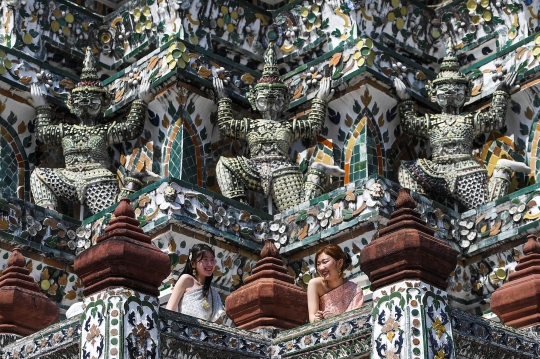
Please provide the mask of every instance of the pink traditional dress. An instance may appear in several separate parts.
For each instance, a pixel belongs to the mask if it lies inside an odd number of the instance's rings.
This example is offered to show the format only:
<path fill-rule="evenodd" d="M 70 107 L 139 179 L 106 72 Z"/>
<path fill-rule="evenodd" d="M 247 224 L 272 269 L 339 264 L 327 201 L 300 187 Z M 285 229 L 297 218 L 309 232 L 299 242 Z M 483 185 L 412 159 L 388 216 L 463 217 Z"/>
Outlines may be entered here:
<path fill-rule="evenodd" d="M 347 311 L 353 310 L 359 308 L 363 305 L 363 292 L 361 287 L 352 282 L 348 281 L 325 294 L 319 298 L 319 311 L 328 311 L 334 315 L 337 315 Z"/>

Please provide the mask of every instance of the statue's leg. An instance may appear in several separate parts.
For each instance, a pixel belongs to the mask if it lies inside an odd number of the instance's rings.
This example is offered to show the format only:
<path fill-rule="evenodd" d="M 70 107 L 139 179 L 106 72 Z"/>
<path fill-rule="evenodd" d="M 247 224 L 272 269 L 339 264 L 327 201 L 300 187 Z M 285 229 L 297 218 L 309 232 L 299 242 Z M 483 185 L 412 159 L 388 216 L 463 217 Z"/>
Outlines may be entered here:
<path fill-rule="evenodd" d="M 458 175 L 456 179 L 455 186 L 452 195 L 455 198 L 465 206 L 470 209 L 475 208 L 486 203 L 487 195 L 487 173 L 486 169 L 481 171 L 476 171 L 463 175 Z"/>
<path fill-rule="evenodd" d="M 322 185 L 327 180 L 329 176 L 333 176 L 342 177 L 345 175 L 345 172 L 337 166 L 330 166 L 320 162 L 314 162 L 310 167 L 305 178 L 304 185 L 304 197 L 303 201 L 308 201 L 319 196 L 323 194 L 324 192 Z"/>
<path fill-rule="evenodd" d="M 31 192 L 34 199 L 35 204 L 49 209 L 55 210 L 58 206 L 58 202 L 56 197 L 52 190 L 43 182 L 34 169 L 30 177 L 30 182 Z"/>
<path fill-rule="evenodd" d="M 93 184 L 89 185 L 86 190 L 85 199 L 85 203 L 93 214 L 97 213 L 107 208 L 116 203 L 117 196 L 119 191 L 118 183 L 115 181 L 107 181 L 105 182 L 100 182 Z"/>
<path fill-rule="evenodd" d="M 300 170 L 296 167 L 289 167 L 274 171 L 272 181 L 270 188 L 270 192 L 273 202 L 277 209 L 281 212 L 301 203 L 302 203 L 304 195 L 304 184 Z"/>
<path fill-rule="evenodd" d="M 408 165 L 407 167 L 404 162 L 399 168 L 398 173 L 398 178 L 399 184 L 403 187 L 408 188 L 413 191 L 419 194 L 427 195 L 426 191 L 424 188 L 411 172 Z"/>
<path fill-rule="evenodd" d="M 221 157 L 216 166 L 216 173 L 218 184 L 222 193 L 224 196 L 246 204 L 248 203 L 246 193 L 246 189 L 249 189 L 261 191 L 260 184 L 260 179 L 252 169 L 250 172 L 243 158 L 231 158 Z"/>
<path fill-rule="evenodd" d="M 500 159 L 495 166 L 493 174 L 489 181 L 487 198 L 488 202 L 498 199 L 508 194 L 509 189 L 514 171 L 519 172 L 523 172 L 527 174 L 531 172 L 531 169 L 526 165 L 524 163 L 516 162 L 504 159 Z"/>

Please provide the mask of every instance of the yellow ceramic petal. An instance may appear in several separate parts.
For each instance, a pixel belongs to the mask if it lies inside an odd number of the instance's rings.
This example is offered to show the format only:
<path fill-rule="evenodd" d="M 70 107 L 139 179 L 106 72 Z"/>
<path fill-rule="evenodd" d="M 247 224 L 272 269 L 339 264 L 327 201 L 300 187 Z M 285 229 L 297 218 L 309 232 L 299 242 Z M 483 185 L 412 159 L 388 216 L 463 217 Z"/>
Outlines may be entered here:
<path fill-rule="evenodd" d="M 172 61 L 168 63 L 169 69 L 172 70 L 176 67 L 177 64 L 176 61 Z"/>
<path fill-rule="evenodd" d="M 57 21 L 53 21 L 51 24 L 51 27 L 52 31 L 56 32 L 57 31 L 60 29 L 60 26 L 58 22 Z"/>
<path fill-rule="evenodd" d="M 540 55 L 539 55 L 536 57 L 539 62 L 540 62 Z"/>
<path fill-rule="evenodd" d="M 111 35 L 110 37 L 109 33 L 105 32 L 101 34 L 100 41 L 104 43 L 109 43 L 111 40 Z"/>
<path fill-rule="evenodd" d="M 67 14 L 66 14 L 65 18 L 66 22 L 71 23 L 73 23 L 74 19 L 74 18 L 73 14 L 69 13 Z"/>
<path fill-rule="evenodd" d="M 401 1 L 397 0 L 392 0 L 391 3 L 392 7 L 397 8 L 399 6 L 399 2 Z"/>
<path fill-rule="evenodd" d="M 388 21 L 393 22 L 395 19 L 395 14 L 393 12 L 389 12 L 387 16 L 388 20 Z"/>
<path fill-rule="evenodd" d="M 227 26 L 227 31 L 229 32 L 233 32 L 235 28 L 233 23 L 229 23 Z"/>
<path fill-rule="evenodd" d="M 311 10 L 315 13 L 319 13 L 320 11 L 320 9 L 318 5 L 314 4 L 311 6 Z"/>
<path fill-rule="evenodd" d="M 179 67 L 183 69 L 186 67 L 186 64 L 184 60 L 180 58 L 180 59 L 177 60 L 178 66 Z"/>
<path fill-rule="evenodd" d="M 322 25 L 322 20 L 319 18 L 317 18 L 314 23 L 314 25 L 317 29 L 318 28 Z"/>
<path fill-rule="evenodd" d="M 473 11 L 476 10 L 477 4 L 475 0 L 469 0 L 467 3 L 467 7 L 469 11 Z"/>
<path fill-rule="evenodd" d="M 440 38 L 441 34 L 439 29 L 433 29 L 431 32 L 431 34 L 432 38 L 436 39 Z"/>
<path fill-rule="evenodd" d="M 180 42 L 176 44 L 178 45 L 177 46 L 180 51 L 183 52 L 186 50 L 186 47 L 184 43 Z"/>
<path fill-rule="evenodd" d="M 190 38 L 190 42 L 195 45 L 197 45 L 199 41 L 198 37 L 195 35 L 191 35 Z"/>
<path fill-rule="evenodd" d="M 137 33 L 141 33 L 143 28 L 141 23 L 137 23 L 136 26 L 135 30 Z"/>
<path fill-rule="evenodd" d="M 357 61 L 357 65 L 360 67 L 364 66 L 365 62 L 365 58 L 364 57 L 360 57 Z"/>
<path fill-rule="evenodd" d="M 5 67 L 1 65 L 0 66 L 0 75 L 4 75 L 8 72 L 7 71 L 6 67 Z"/>
<path fill-rule="evenodd" d="M 238 19 L 239 16 L 237 11 L 235 10 L 234 9 L 231 13 L 231 18 L 234 20 Z"/>
<path fill-rule="evenodd" d="M 141 10 L 137 8 L 133 10 L 133 14 L 136 19 L 140 18 L 141 12 Z"/>
<path fill-rule="evenodd" d="M 31 35 L 28 33 L 26 33 L 23 37 L 23 42 L 26 44 L 31 44 L 33 39 Z"/>
<path fill-rule="evenodd" d="M 513 29 L 509 31 L 508 34 L 508 38 L 512 40 L 513 39 L 517 36 L 517 31 Z"/>
<path fill-rule="evenodd" d="M 62 29 L 62 33 L 66 36 L 70 35 L 71 31 L 71 30 L 68 26 L 64 26 Z"/>
<path fill-rule="evenodd" d="M 361 48 L 364 46 L 364 41 L 361 39 L 357 41 L 356 44 L 356 48 L 360 49 Z"/>
<path fill-rule="evenodd" d="M 396 21 L 396 26 L 398 30 L 401 30 L 403 28 L 405 23 L 404 22 L 403 18 L 398 18 Z"/>
<path fill-rule="evenodd" d="M 4 52 L 6 51 L 0 50 L 0 58 L 6 58 L 7 56 L 8 55 Z"/>
<path fill-rule="evenodd" d="M 58 8 L 54 10 L 53 13 L 53 14 L 57 19 L 61 17 L 62 15 L 62 11 Z"/>
<path fill-rule="evenodd" d="M 373 51 L 370 55 L 369 57 L 368 55 L 366 62 L 367 60 L 367 65 L 370 67 L 374 65 L 374 62 L 375 56 L 371 56 L 372 53 L 374 55 Z"/>
<path fill-rule="evenodd" d="M 404 7 L 401 7 L 400 11 L 402 15 L 403 16 L 407 15 L 407 11 L 408 13 L 407 7 L 403 6 Z"/>
<path fill-rule="evenodd" d="M 224 14 L 228 14 L 228 7 L 226 6 L 221 6 L 221 13 Z"/>
<path fill-rule="evenodd" d="M 149 30 L 152 28 L 152 24 L 153 24 L 151 20 L 146 20 L 145 25 L 146 29 Z"/>
<path fill-rule="evenodd" d="M 489 11 L 485 11 L 483 14 L 483 16 L 484 20 L 489 21 L 492 19 L 492 13 Z"/>
<path fill-rule="evenodd" d="M 178 43 L 171 43 L 171 45 L 169 47 L 168 51 L 171 52 L 175 49 L 177 48 Z"/>
<path fill-rule="evenodd" d="M 309 9 L 305 7 L 302 7 L 301 11 L 300 13 L 302 17 L 307 17 L 309 13 Z"/>
<path fill-rule="evenodd" d="M 147 6 L 145 6 L 142 12 L 142 14 L 146 17 L 150 16 L 151 15 L 151 11 L 149 7 Z"/>
<path fill-rule="evenodd" d="M 307 22 L 306 25 L 306 29 L 307 31 L 311 31 L 313 28 L 313 24 L 309 22 Z"/>
<path fill-rule="evenodd" d="M 485 8 L 485 7 L 489 6 L 489 0 L 481 0 L 481 6 Z"/>
<path fill-rule="evenodd" d="M 533 55 L 535 56 L 540 55 L 540 46 L 534 46 L 533 50 L 532 51 Z"/>
<path fill-rule="evenodd" d="M 217 21 L 217 26 L 221 28 L 223 28 L 225 24 L 224 19 L 222 18 L 218 18 Z"/>
<path fill-rule="evenodd" d="M 353 59 L 357 60 L 358 59 L 361 57 L 361 53 L 357 51 L 353 54 L 352 58 L 353 56 Z"/>
<path fill-rule="evenodd" d="M 373 46 L 373 41 L 371 39 L 367 38 L 365 41 L 365 46 L 371 49 Z"/>
<path fill-rule="evenodd" d="M 6 59 L 3 60 L 3 65 L 8 69 L 12 69 L 13 64 L 12 63 L 10 60 Z"/>
<path fill-rule="evenodd" d="M 536 44 L 540 45 L 540 34 L 539 34 L 535 36 L 535 40 L 534 38 Z"/>
<path fill-rule="evenodd" d="M 481 18 L 477 15 L 474 15 L 471 19 L 473 24 L 475 24 L 475 25 L 479 23 L 480 19 Z"/>
<path fill-rule="evenodd" d="M 172 53 L 171 53 L 167 55 L 166 58 L 166 62 L 169 63 L 172 61 L 173 61 L 173 57 Z"/>

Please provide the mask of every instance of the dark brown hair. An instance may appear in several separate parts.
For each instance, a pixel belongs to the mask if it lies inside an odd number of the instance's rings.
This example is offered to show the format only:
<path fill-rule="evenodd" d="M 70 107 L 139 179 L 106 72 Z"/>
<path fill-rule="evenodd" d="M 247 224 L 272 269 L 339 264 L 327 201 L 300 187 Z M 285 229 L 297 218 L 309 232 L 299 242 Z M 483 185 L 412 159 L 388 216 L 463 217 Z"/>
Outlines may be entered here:
<path fill-rule="evenodd" d="M 206 253 L 210 252 L 215 256 L 213 249 L 208 245 L 203 243 L 199 243 L 194 245 L 190 251 L 190 255 L 183 270 L 181 274 L 188 274 L 195 278 L 194 273 L 194 268 L 191 262 L 197 263 Z M 208 294 L 211 284 L 213 277 L 213 273 L 210 277 L 206 277 L 205 281 L 203 285 L 203 297 L 206 298 Z"/>
<path fill-rule="evenodd" d="M 334 244 L 328 244 L 318 250 L 315 256 L 315 264 L 316 264 L 319 256 L 323 253 L 332 257 L 336 262 L 340 259 L 343 259 L 343 263 L 340 269 L 342 272 L 348 268 L 352 263 L 352 259 L 350 255 L 342 250 L 338 245 Z"/>

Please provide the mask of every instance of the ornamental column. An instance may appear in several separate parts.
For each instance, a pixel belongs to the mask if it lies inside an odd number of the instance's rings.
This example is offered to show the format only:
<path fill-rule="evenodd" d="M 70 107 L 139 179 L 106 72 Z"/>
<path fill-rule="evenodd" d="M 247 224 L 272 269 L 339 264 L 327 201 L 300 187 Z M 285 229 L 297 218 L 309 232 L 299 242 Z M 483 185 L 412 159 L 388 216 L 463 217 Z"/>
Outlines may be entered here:
<path fill-rule="evenodd" d="M 128 198 L 123 198 L 114 212 L 115 218 L 111 220 L 102 237 L 98 238 L 96 244 L 80 254 L 75 260 L 74 265 L 75 272 L 84 283 L 84 311 L 81 316 L 82 330 L 79 357 L 99 359 L 146 358 L 160 358 L 158 301 L 160 283 L 170 274 L 170 258 L 151 243 L 151 239 L 140 227 Z"/>
<path fill-rule="evenodd" d="M 25 268 L 26 261 L 18 248 L 15 248 L 7 262 L 8 267 L 4 270 L 0 279 L 0 347 L 18 339 L 27 336 L 58 322 L 59 316 L 58 309 L 55 303 L 45 295 L 41 291 L 34 279 L 29 275 L 30 271 Z"/>
<path fill-rule="evenodd" d="M 504 284 L 492 294 L 490 306 L 492 310 L 500 319 L 504 324 L 519 328 L 533 327 L 537 332 L 540 331 L 540 244 L 535 235 L 529 235 L 526 243 L 523 248 L 525 256 L 520 259 L 520 263 L 515 268 L 515 272 L 511 273 L 509 277 L 508 282 Z"/>
<path fill-rule="evenodd" d="M 408 189 L 402 188 L 399 193 L 391 218 L 386 228 L 380 230 L 380 237 L 369 244 L 362 250 L 360 257 L 361 270 L 368 275 L 373 293 L 373 310 L 372 359 L 398 359 L 402 358 L 421 359 L 455 359 L 454 342 L 450 320 L 450 312 L 446 290 L 446 280 L 457 264 L 457 252 L 448 245 L 433 236 L 434 231 L 428 227 L 415 210 L 416 204 Z"/>

